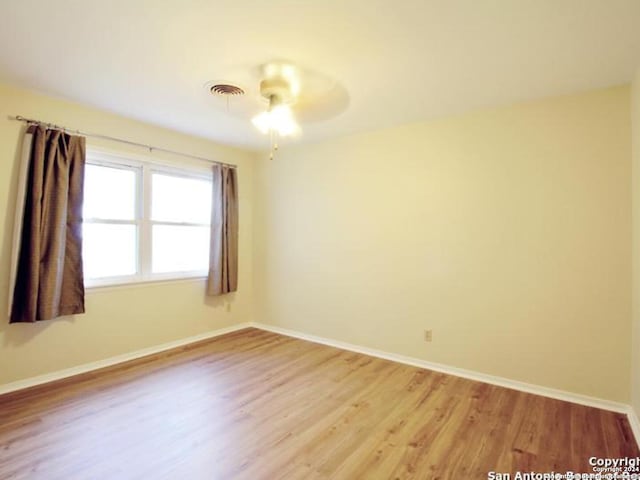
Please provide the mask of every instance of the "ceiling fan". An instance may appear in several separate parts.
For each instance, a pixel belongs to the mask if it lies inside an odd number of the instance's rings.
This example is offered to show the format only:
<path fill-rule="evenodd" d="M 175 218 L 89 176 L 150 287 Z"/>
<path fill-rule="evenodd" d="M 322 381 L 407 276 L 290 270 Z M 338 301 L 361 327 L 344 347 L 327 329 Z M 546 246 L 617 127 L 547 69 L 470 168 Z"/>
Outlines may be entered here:
<path fill-rule="evenodd" d="M 282 137 L 298 136 L 302 133 L 301 123 L 309 123 L 327 120 L 344 111 L 348 105 L 349 99 L 347 92 L 338 82 L 323 74 L 297 66 L 290 62 L 282 61 L 272 61 L 255 68 L 241 69 L 229 73 L 228 78 L 238 79 L 237 83 L 209 82 L 204 86 L 215 96 L 226 99 L 225 109 L 227 113 L 249 119 L 259 132 L 270 137 L 270 155 L 271 160 L 278 148 L 278 140 Z"/>
<path fill-rule="evenodd" d="M 273 159 L 274 154 L 278 147 L 278 137 L 284 137 L 300 133 L 301 130 L 290 106 L 295 103 L 300 92 L 300 75 L 295 68 L 287 64 L 268 64 L 263 69 L 264 78 L 260 83 L 260 94 L 268 103 L 266 110 L 254 116 L 251 120 L 253 124 L 261 133 L 270 135 L 271 143 L 270 159 Z"/>

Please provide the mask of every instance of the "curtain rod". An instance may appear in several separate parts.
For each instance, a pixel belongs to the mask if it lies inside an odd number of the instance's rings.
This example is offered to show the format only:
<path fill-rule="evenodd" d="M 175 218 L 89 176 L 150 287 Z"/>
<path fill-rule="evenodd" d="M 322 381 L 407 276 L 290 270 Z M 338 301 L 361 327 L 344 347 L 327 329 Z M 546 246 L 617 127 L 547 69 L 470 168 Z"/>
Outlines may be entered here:
<path fill-rule="evenodd" d="M 86 137 L 96 138 L 125 144 L 133 146 L 145 148 L 150 152 L 157 151 L 170 154 L 199 160 L 226 166 L 236 169 L 236 165 L 218 161 L 207 158 L 159 147 L 132 141 L 116 137 L 99 134 L 85 132 L 78 130 L 70 129 L 66 127 L 23 117 L 18 115 L 16 116 L 9 116 L 9 119 L 35 125 L 43 125 L 49 128 L 60 130 L 68 133 L 72 133 Z"/>

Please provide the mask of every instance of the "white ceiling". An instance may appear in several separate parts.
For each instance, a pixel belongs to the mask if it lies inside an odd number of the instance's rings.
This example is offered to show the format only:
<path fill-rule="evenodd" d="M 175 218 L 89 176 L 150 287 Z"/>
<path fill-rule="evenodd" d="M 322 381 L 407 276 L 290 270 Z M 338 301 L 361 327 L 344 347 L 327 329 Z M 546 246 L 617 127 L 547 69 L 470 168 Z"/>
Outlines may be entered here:
<path fill-rule="evenodd" d="M 640 64 L 640 0 L 234 0 L 0 0 L 0 79 L 113 111 L 127 116 L 226 143 L 256 149 L 267 148 L 267 142 L 248 121 L 226 113 L 202 87 L 211 79 L 233 81 L 242 73 L 272 59 L 284 59 L 339 80 L 349 95 L 349 107 L 338 116 L 320 123 L 303 125 L 304 133 L 297 141 L 308 141 L 454 114 L 472 109 L 626 83 Z"/>

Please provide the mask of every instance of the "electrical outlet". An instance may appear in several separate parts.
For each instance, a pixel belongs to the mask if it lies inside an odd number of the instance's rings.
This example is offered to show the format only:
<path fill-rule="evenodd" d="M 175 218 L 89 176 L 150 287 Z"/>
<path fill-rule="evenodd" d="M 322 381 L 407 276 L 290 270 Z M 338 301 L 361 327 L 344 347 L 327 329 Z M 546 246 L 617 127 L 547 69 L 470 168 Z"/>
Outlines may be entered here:
<path fill-rule="evenodd" d="M 431 342 L 432 340 L 432 330 L 424 330 L 424 341 L 427 342 Z"/>

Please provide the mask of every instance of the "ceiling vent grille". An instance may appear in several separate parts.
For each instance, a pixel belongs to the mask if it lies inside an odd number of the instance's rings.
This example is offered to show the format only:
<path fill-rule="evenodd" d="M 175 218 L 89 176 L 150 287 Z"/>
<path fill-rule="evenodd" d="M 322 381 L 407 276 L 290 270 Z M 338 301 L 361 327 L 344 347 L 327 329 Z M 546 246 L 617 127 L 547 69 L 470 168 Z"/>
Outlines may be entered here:
<path fill-rule="evenodd" d="M 218 96 L 240 96 L 245 94 L 245 91 L 241 88 L 237 86 L 229 84 L 215 84 L 209 87 L 211 94 Z"/>

